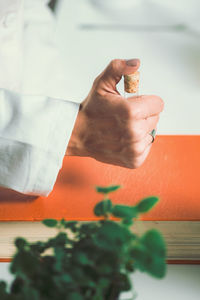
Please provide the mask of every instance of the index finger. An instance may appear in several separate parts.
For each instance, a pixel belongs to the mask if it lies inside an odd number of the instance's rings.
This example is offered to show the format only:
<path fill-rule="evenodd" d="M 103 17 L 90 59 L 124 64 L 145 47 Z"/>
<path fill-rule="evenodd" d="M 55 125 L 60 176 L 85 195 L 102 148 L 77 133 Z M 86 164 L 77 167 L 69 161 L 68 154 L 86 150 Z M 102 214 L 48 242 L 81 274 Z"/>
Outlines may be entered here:
<path fill-rule="evenodd" d="M 143 96 L 132 97 L 125 99 L 131 104 L 132 108 L 133 115 L 138 119 L 145 119 L 151 116 L 158 115 L 163 110 L 164 106 L 164 102 L 159 96 L 153 95 L 141 95 Z"/>

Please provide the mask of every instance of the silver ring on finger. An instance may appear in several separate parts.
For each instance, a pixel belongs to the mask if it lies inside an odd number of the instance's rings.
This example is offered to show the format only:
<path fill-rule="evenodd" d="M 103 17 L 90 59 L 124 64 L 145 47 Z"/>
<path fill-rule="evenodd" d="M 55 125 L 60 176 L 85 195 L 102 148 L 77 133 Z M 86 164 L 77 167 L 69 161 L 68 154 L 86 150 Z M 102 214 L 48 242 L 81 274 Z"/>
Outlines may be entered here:
<path fill-rule="evenodd" d="M 150 143 L 153 143 L 155 139 L 156 133 L 156 129 L 154 129 L 150 132 L 149 133 L 152 137 L 152 142 Z"/>

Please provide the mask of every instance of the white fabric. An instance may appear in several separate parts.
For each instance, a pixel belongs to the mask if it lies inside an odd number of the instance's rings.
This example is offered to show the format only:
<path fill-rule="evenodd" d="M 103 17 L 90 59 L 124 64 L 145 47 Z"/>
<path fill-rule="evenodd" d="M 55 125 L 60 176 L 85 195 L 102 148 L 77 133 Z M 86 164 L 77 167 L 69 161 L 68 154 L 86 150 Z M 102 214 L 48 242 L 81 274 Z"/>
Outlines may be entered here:
<path fill-rule="evenodd" d="M 47 6 L 47 0 L 0 0 L 0 185 L 27 194 L 42 195 L 47 196 L 52 190 L 62 163 L 78 111 L 81 98 L 71 102 L 67 94 L 67 86 L 71 83 L 67 82 L 55 41 L 55 20 L 50 10 Z"/>

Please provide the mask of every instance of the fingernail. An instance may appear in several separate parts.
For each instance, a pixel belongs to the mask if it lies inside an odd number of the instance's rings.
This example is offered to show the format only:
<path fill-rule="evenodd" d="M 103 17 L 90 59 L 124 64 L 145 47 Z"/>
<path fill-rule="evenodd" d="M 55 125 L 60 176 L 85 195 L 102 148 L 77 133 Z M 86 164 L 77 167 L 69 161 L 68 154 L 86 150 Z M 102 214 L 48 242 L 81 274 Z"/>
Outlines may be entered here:
<path fill-rule="evenodd" d="M 138 60 L 136 59 L 128 59 L 130 60 L 126 60 L 126 65 L 129 66 L 133 66 L 131 67 L 137 66 L 138 62 Z"/>

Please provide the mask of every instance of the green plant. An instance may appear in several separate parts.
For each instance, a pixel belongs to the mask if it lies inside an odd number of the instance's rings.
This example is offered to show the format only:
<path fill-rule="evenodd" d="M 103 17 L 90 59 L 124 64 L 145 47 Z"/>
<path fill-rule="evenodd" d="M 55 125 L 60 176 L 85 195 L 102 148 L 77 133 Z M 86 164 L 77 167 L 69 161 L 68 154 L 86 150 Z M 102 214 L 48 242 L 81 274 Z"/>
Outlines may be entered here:
<path fill-rule="evenodd" d="M 17 250 L 13 258 L 10 268 L 15 277 L 9 290 L 5 282 L 0 281 L 0 300 L 7 300 L 81 300 L 85 299 L 96 300 L 117 300 L 122 291 L 127 291 L 131 289 L 130 274 L 136 270 L 144 271 L 155 277 L 160 278 L 164 277 L 166 270 L 166 249 L 164 241 L 160 233 L 154 229 L 148 231 L 140 236 L 133 233 L 131 226 L 140 213 L 148 212 L 158 201 L 158 197 L 150 197 L 142 200 L 134 206 L 121 205 L 117 204 L 115 206 L 109 198 L 109 194 L 121 186 L 111 186 L 107 187 L 96 187 L 97 192 L 104 194 L 104 199 L 95 205 L 94 214 L 100 218 L 98 221 L 84 222 L 48 219 L 43 220 L 44 224 L 49 227 L 57 227 L 58 233 L 54 238 L 49 238 L 46 242 L 42 241 L 31 243 L 22 238 L 16 238 L 15 243 Z M 53 253 L 47 253 L 50 249 Z"/>

